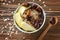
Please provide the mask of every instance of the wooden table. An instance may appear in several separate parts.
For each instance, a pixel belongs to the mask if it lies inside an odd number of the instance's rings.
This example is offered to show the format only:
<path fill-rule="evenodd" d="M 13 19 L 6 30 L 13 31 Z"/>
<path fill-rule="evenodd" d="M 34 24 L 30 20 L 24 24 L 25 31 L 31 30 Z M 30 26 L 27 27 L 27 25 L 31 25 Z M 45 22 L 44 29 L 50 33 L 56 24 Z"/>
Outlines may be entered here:
<path fill-rule="evenodd" d="M 35 40 L 33 39 L 34 37 L 31 36 L 30 34 L 27 35 L 27 34 L 25 34 L 19 31 L 18 29 L 15 28 L 14 26 L 13 31 L 11 35 L 8 34 L 8 31 L 5 31 L 5 29 L 3 29 L 5 27 L 7 26 L 6 30 L 9 30 L 9 27 L 11 27 L 12 24 L 13 24 L 13 13 L 11 13 L 16 10 L 17 7 L 18 7 L 18 5 L 20 5 L 20 3 L 24 2 L 24 0 L 16 0 L 14 1 L 14 0 L 13 1 L 12 0 L 8 0 L 6 1 L 6 0 L 2 0 L 0 1 L 0 28 L 1 30 L 0 30 L 0 40 L 3 40 L 6 39 L 6 40 L 9 39 L 9 40 L 22 40 L 25 39 L 26 35 L 28 38 L 33 38 L 31 40 Z M 44 9 L 47 15 L 46 15 L 47 16 L 47 21 L 50 19 L 50 17 L 52 17 L 52 16 L 57 16 L 58 17 L 58 23 L 55 26 L 51 27 L 51 29 L 48 31 L 48 33 L 45 35 L 45 37 L 43 38 L 43 40 L 60 40 L 60 0 L 41 0 L 40 2 L 39 0 L 35 0 L 36 1 L 30 0 L 31 2 L 35 2 L 41 5 Z M 29 0 L 27 0 L 27 1 L 25 0 L 26 2 L 29 2 Z M 30 35 L 31 37 L 28 37 L 28 35 Z M 46 25 L 46 28 L 48 24 L 46 23 L 47 25 Z M 44 31 L 45 30 L 45 28 L 42 31 Z M 4 34 L 2 30 L 4 30 Z M 19 33 L 17 34 L 17 33 Z M 1 28 L 2 28 L 2 29 Z M 40 35 L 40 34 L 39 34 Z M 37 36 L 37 35 L 36 35 Z M 29 39 L 28 40 L 29 40 Z"/>

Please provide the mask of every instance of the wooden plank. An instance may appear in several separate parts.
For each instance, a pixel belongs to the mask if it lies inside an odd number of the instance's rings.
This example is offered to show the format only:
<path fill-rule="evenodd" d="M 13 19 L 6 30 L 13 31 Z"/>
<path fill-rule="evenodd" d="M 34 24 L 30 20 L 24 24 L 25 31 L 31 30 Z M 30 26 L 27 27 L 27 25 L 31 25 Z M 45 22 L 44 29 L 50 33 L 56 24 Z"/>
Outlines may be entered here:
<path fill-rule="evenodd" d="M 44 40 L 60 40 L 60 0 L 41 0 L 41 1 L 36 0 L 34 2 L 39 3 L 43 8 L 44 9 L 47 15 L 47 19 L 50 19 L 52 16 L 57 16 L 58 17 L 58 20 L 59 21 L 57 25 L 53 26 L 48 32 L 44 38 Z M 13 12 L 14 10 L 16 10 L 17 7 L 18 7 L 18 3 L 21 3 L 24 2 L 24 0 L 16 0 L 13 3 L 12 0 L 7 0 L 7 1 L 4 0 L 3 1 L 0 0 L 0 27 L 3 27 L 2 25 L 6 26 L 6 24 L 8 24 L 8 23 L 13 23 L 13 16 L 11 12 Z M 23 35 L 23 33 L 22 34 L 20 34 L 21 32 L 19 34 L 16 35 L 16 34 L 12 34 L 12 37 L 11 38 L 9 38 L 9 40 L 23 40 L 23 39 L 20 39 L 20 37 L 23 38 L 23 36 L 22 35 Z M 3 18 L 10 18 L 10 21 L 7 21 L 5 22 L 3 21 Z M 4 40 L 4 38 L 3 38 L 4 36 L 3 37 L 0 37 L 0 40 Z M 28 1 L 33 1 L 33 0 L 27 0 L 27 1 L 25 1 L 25 2 L 28 2 Z M 10 3 L 7 5 L 8 2 L 11 1 L 11 3 Z M 5 5 L 4 4 L 2 5 L 2 3 L 6 3 Z M 44 4 L 46 5 L 46 7 L 44 7 Z M 25 35 L 27 35 L 27 34 L 24 34 L 24 37 L 25 37 Z M 7 12 L 7 13 L 4 13 Z M 43 3 L 43 2 L 45 2 Z M 1 16 L 1 15 L 3 15 Z M 16 31 L 16 30 L 15 30 Z M 2 35 L 2 34 L 1 34 Z M 9 36 L 8 37 L 9 37 Z M 21 36 L 22 36 L 22 37 Z"/>
<path fill-rule="evenodd" d="M 42 5 L 43 9 L 46 11 L 47 10 L 47 11 L 60 11 L 60 6 L 46 6 L 45 8 L 44 5 Z M 6 6 L 4 5 L 1 6 L 1 7 L 4 6 L 3 8 L 8 8 L 8 10 L 11 10 L 11 11 L 16 10 L 17 7 L 18 7 L 18 5 L 11 5 L 9 4 L 9 5 L 6 5 Z M 11 8 L 11 9 L 10 9 Z M 5 10 L 5 9 L 4 9 Z M 7 10 L 7 9 L 6 10 Z M 50 10 L 51 9 L 51 10 Z"/>
<path fill-rule="evenodd" d="M 53 1 L 49 0 L 50 1 L 45 0 L 47 1 L 44 0 L 44 1 L 46 5 L 50 5 L 54 6 L 52 5 L 56 6 L 60 6 L 60 1 L 55 1 L 57 0 Z M 16 4 L 24 2 L 24 0 L 20 1 L 22 0 L 18 0 L 13 3 L 12 1 L 11 1 L 10 5 L 11 3 L 14 4 Z M 36 2 L 42 4 L 43 4 L 43 0 L 42 1 L 38 1 L 36 0 L 33 2 Z M 25 2 L 33 1 L 33 0 L 28 0 Z M 3 2 L 5 1 L 1 1 L 0 3 L 5 3 Z M 8 2 L 4 2 L 6 3 L 8 3 Z"/>

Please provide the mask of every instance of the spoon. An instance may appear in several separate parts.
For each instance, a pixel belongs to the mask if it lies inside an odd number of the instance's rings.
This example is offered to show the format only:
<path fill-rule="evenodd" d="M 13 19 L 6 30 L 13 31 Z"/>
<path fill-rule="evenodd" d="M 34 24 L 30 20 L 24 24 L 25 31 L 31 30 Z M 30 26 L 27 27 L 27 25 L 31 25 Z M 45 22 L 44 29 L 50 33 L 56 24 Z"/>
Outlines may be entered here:
<path fill-rule="evenodd" d="M 58 23 L 58 18 L 55 16 L 51 17 L 51 19 L 49 20 L 49 24 L 47 28 L 45 30 L 40 36 L 38 39 L 39 40 L 43 40 L 44 37 L 47 33 L 50 28 Z"/>

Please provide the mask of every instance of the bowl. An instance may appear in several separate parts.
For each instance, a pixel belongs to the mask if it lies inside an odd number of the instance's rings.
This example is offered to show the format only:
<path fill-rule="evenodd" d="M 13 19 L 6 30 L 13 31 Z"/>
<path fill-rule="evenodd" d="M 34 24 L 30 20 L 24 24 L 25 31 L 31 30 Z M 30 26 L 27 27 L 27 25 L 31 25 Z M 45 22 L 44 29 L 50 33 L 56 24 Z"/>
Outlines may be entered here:
<path fill-rule="evenodd" d="M 20 5 L 18 7 L 14 12 L 13 15 L 14 23 L 17 29 L 19 29 L 21 32 L 26 33 L 34 33 L 39 31 L 40 29 L 41 31 L 41 27 L 42 29 L 44 25 L 46 20 L 46 14 L 44 10 L 39 4 L 32 2 L 25 2 Z"/>

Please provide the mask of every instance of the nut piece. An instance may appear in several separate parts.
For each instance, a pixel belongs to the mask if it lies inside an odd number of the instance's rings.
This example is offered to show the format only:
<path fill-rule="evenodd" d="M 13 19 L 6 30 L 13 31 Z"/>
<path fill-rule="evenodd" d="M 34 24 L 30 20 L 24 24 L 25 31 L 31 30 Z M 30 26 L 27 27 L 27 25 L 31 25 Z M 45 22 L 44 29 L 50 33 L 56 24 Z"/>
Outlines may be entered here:
<path fill-rule="evenodd" d="M 27 7 L 29 4 L 25 2 L 23 3 L 22 4 L 22 5 Z"/>

